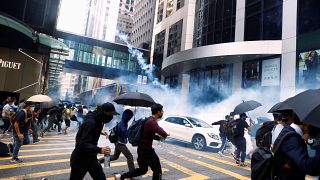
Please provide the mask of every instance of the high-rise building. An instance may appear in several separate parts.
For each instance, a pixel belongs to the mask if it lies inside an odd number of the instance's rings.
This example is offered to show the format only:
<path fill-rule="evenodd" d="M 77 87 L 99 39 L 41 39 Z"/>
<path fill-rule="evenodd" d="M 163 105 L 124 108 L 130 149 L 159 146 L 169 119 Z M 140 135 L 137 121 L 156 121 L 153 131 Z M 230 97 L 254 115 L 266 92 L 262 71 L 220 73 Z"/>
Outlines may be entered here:
<path fill-rule="evenodd" d="M 270 90 L 281 93 L 274 96 L 275 101 L 280 101 L 295 94 L 303 89 L 320 88 L 320 74 L 319 65 L 320 41 L 315 40 L 320 38 L 319 10 L 320 6 L 320 0 L 276 0 L 272 1 L 264 0 L 172 0 L 157 0 L 155 18 L 156 23 L 153 33 L 153 43 L 151 51 L 151 61 L 161 69 L 161 75 L 163 82 L 174 88 L 180 88 L 181 92 L 188 94 L 195 100 L 212 102 L 221 99 L 234 93 L 240 89 L 257 89 L 261 92 L 266 92 Z"/>
<path fill-rule="evenodd" d="M 128 42 L 131 43 L 132 31 L 133 26 L 134 0 L 120 0 L 119 7 L 119 12 L 117 26 L 117 30 L 119 34 L 126 35 L 127 37 Z M 116 36 L 116 42 L 119 43 L 124 43 L 122 39 Z"/>
<path fill-rule="evenodd" d="M 134 47 L 138 47 L 146 49 L 151 49 L 152 33 L 153 32 L 154 18 L 155 10 L 156 0 L 136 0 L 134 6 L 133 26 L 132 33 L 132 43 Z"/>

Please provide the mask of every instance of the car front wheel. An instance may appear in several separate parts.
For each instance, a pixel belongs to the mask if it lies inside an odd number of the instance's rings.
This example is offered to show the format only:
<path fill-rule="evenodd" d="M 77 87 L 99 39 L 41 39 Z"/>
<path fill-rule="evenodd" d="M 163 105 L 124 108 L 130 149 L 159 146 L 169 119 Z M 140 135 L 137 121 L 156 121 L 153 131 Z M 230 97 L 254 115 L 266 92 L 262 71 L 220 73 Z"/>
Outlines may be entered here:
<path fill-rule="evenodd" d="M 197 150 L 204 150 L 206 147 L 206 142 L 205 138 L 201 135 L 195 135 L 193 138 L 193 139 L 192 143 L 194 148 Z"/>

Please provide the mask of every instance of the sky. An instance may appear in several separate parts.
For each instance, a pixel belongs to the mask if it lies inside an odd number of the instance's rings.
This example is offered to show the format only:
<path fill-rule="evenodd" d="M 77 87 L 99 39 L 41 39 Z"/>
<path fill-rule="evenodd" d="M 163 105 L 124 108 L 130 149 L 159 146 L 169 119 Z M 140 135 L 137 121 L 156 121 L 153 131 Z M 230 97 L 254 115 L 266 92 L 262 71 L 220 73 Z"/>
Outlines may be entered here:
<path fill-rule="evenodd" d="M 61 0 L 61 2 L 59 14 L 58 18 L 57 29 L 70 32 L 77 34 L 83 35 L 84 33 L 85 24 L 86 10 L 88 1 L 86 0 Z"/>

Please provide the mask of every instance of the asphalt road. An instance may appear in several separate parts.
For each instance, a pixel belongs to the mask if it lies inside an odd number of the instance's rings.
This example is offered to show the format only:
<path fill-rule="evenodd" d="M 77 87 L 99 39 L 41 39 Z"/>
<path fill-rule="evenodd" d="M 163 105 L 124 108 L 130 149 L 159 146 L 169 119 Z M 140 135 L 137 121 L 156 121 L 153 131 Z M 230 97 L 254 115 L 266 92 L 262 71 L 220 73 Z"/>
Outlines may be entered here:
<path fill-rule="evenodd" d="M 164 143 L 159 147 L 158 142 L 154 142 L 154 146 L 161 161 L 163 172 L 163 179 L 170 180 L 180 179 L 187 180 L 218 179 L 250 179 L 250 163 L 248 167 L 241 167 L 235 164 L 234 160 L 229 154 L 222 157 L 218 154 L 211 151 L 199 151 L 192 149 L 189 145 L 181 143 L 174 143 L 172 142 Z M 70 168 L 69 161 L 70 155 L 74 147 L 75 140 L 75 132 L 67 135 L 57 135 L 57 133 L 52 133 L 41 139 L 41 142 L 37 144 L 26 145 L 22 146 L 18 157 L 23 160 L 23 163 L 15 164 L 10 163 L 10 157 L 0 157 L 0 180 L 17 179 L 38 179 L 47 178 L 51 180 L 63 180 L 69 178 Z M 104 170 L 108 178 L 106 179 L 114 179 L 114 174 L 126 172 L 128 170 L 125 157 L 121 155 L 119 160 L 111 162 L 111 168 L 105 169 Z M 99 142 L 100 147 L 108 145 L 114 147 L 101 135 Z M 136 179 L 152 179 L 152 172 L 150 169 L 147 174 L 141 177 L 135 178 Z M 137 156 L 135 147 L 129 147 L 135 160 Z M 2 141 L 7 142 L 11 139 L 8 137 L 1 140 Z M 88 173 L 84 179 L 92 179 Z"/>

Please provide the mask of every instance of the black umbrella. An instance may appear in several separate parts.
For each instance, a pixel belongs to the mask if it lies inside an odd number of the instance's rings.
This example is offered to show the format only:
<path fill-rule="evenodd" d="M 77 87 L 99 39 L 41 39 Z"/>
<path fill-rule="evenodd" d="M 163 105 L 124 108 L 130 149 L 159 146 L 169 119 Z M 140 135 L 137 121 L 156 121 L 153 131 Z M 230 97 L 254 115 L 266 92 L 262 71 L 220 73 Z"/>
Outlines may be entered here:
<path fill-rule="evenodd" d="M 252 100 L 248 101 L 244 101 L 236 106 L 234 110 L 234 114 L 240 114 L 253 110 L 262 105 L 262 104 L 256 101 Z"/>
<path fill-rule="evenodd" d="M 283 101 L 283 104 L 276 110 L 279 111 L 286 110 L 290 109 L 287 107 L 290 107 L 293 112 L 298 116 L 301 121 L 320 128 L 320 89 L 311 89 L 300 93 L 293 97 L 287 99 L 287 100 Z"/>
<path fill-rule="evenodd" d="M 130 92 L 121 95 L 115 98 L 116 99 L 112 100 L 118 104 L 133 106 L 149 107 L 156 103 L 155 102 L 149 95 L 148 95 L 144 93 L 136 92 Z"/>
<path fill-rule="evenodd" d="M 279 102 L 277 103 L 272 107 L 271 108 L 268 112 L 268 113 L 272 113 L 280 111 L 279 109 L 284 110 L 290 110 L 293 108 L 287 104 L 283 102 Z"/>

